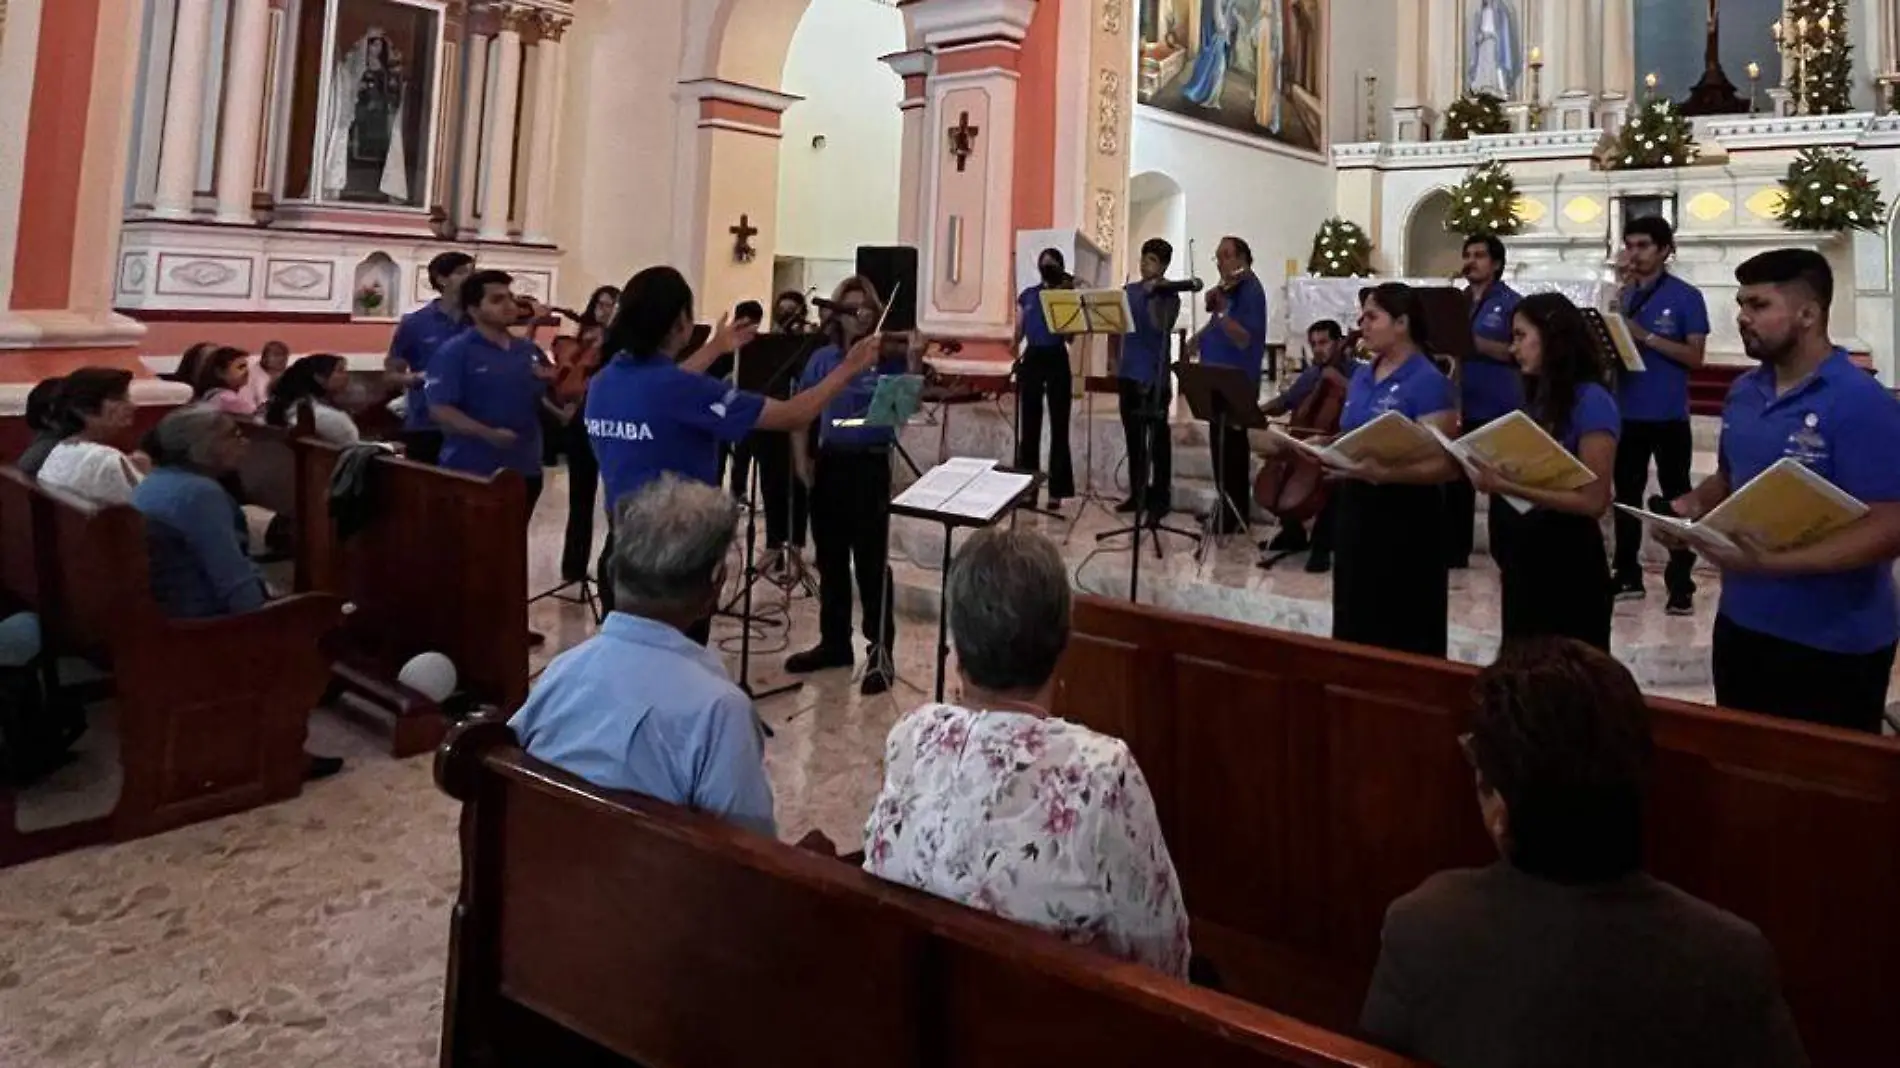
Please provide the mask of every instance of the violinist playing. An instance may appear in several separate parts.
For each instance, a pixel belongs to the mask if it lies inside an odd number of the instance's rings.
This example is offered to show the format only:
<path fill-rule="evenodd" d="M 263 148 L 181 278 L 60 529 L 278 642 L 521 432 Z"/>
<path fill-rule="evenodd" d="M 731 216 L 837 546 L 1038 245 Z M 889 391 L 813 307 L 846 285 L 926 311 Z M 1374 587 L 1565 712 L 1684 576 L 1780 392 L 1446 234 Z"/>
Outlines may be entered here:
<path fill-rule="evenodd" d="M 1236 368 L 1245 374 L 1257 392 L 1262 378 L 1268 314 L 1267 298 L 1262 284 L 1253 271 L 1253 256 L 1247 241 L 1232 235 L 1223 238 L 1216 250 L 1216 260 L 1221 276 L 1220 284 L 1207 292 L 1208 322 L 1191 343 L 1203 364 Z M 1220 436 L 1209 438 L 1216 472 L 1220 473 L 1213 530 L 1218 534 L 1235 533 L 1247 526 L 1251 497 L 1249 493 L 1251 456 L 1246 430 L 1230 427 Z"/>
<path fill-rule="evenodd" d="M 1118 513 L 1131 514 L 1140 511 L 1151 522 L 1159 522 L 1171 509 L 1171 445 L 1166 425 L 1170 396 L 1169 339 L 1182 308 L 1178 293 L 1161 285 L 1173 253 L 1172 245 L 1157 237 L 1143 243 L 1139 280 L 1124 286 L 1132 315 L 1132 332 L 1109 337 L 1110 352 L 1116 357 L 1121 417 L 1129 466 L 1130 496 L 1115 507 Z"/>
<path fill-rule="evenodd" d="M 1307 341 L 1313 359 L 1287 389 L 1261 406 L 1267 418 L 1289 417 L 1294 436 L 1332 437 L 1337 433 L 1344 395 L 1360 363 L 1357 357 L 1358 334 L 1346 338 L 1336 320 L 1318 320 L 1307 329 Z M 1326 505 L 1315 520 L 1310 540 L 1304 521 L 1283 519 L 1280 531 L 1265 548 L 1270 554 L 1310 551 L 1305 568 L 1309 573 L 1322 574 L 1331 571 L 1334 508 Z"/>
<path fill-rule="evenodd" d="M 543 405 L 551 424 L 553 451 L 566 457 L 568 472 L 568 508 L 561 564 L 561 581 L 575 584 L 588 576 L 591 560 L 594 515 L 598 494 L 599 468 L 581 416 L 589 381 L 603 364 L 602 339 L 618 305 L 620 290 L 612 285 L 596 288 L 583 312 L 575 320 L 579 327 L 574 335 L 557 338 L 551 346 L 556 375 Z"/>

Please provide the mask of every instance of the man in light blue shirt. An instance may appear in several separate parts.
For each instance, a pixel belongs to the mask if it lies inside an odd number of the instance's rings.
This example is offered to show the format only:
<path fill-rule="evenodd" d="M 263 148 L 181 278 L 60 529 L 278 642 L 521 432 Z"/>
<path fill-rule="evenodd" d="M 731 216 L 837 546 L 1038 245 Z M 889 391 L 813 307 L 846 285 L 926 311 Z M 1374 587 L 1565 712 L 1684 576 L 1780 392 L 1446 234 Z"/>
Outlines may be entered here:
<path fill-rule="evenodd" d="M 511 724 L 529 754 L 603 788 L 631 791 L 708 813 L 763 835 L 776 834 L 771 788 L 763 767 L 763 733 L 749 697 L 731 680 L 720 656 L 686 635 L 714 611 L 738 517 L 738 503 L 715 487 L 666 472 L 618 504 L 612 564 L 616 606 L 598 635 L 554 660 Z"/>

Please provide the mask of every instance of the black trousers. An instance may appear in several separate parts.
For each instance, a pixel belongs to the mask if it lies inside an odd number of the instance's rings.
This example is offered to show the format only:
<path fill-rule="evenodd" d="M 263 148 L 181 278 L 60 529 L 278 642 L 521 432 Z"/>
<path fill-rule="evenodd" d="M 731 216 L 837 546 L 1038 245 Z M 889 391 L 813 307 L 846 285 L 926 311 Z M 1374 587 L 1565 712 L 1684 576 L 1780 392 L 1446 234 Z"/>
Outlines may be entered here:
<path fill-rule="evenodd" d="M 1443 494 L 1440 485 L 1382 485 L 1346 481 L 1335 488 L 1336 540 L 1333 592 L 1333 638 L 1415 654 L 1445 657 L 1448 643 L 1448 580 L 1443 547 Z"/>
<path fill-rule="evenodd" d="M 1693 437 L 1689 420 L 1662 421 L 1625 420 L 1619 440 L 1614 471 L 1615 501 L 1635 508 L 1643 508 L 1652 457 L 1662 495 L 1671 501 L 1689 492 Z M 1618 513 L 1615 518 L 1614 574 L 1619 584 L 1639 582 L 1642 574 L 1639 554 L 1643 536 L 1642 525 L 1634 518 Z M 1692 576 L 1695 554 L 1688 551 L 1671 551 L 1664 579 L 1669 594 L 1687 596 L 1696 592 Z"/>
<path fill-rule="evenodd" d="M 823 449 L 816 460 L 812 501 L 812 530 L 820 588 L 821 645 L 830 649 L 849 649 L 852 639 L 852 579 L 855 574 L 862 615 L 861 631 L 871 646 L 892 650 L 895 636 L 894 602 L 888 556 L 891 486 L 890 458 L 887 449 Z"/>
<path fill-rule="evenodd" d="M 1045 405 L 1051 425 L 1045 493 L 1051 500 L 1066 499 L 1076 495 L 1069 435 L 1073 380 L 1066 346 L 1029 347 L 1024 354 L 1018 376 L 1019 433 L 1015 463 L 1020 470 L 1045 471 L 1038 459 Z"/>
<path fill-rule="evenodd" d="M 1119 378 L 1119 409 L 1125 440 L 1131 498 L 1138 483 L 1144 487 L 1142 506 L 1150 511 L 1166 512 L 1172 505 L 1172 451 L 1166 414 L 1170 393 L 1165 370 L 1152 386 L 1126 378 Z M 1152 456 L 1149 451 L 1150 440 L 1153 445 Z"/>
<path fill-rule="evenodd" d="M 398 433 L 398 440 L 404 447 L 404 458 L 423 464 L 434 465 L 438 463 L 443 443 L 443 432 L 435 429 L 421 429 L 417 430 L 404 430 Z"/>
<path fill-rule="evenodd" d="M 1449 567 L 1465 567 L 1474 549 L 1475 539 L 1474 534 L 1477 493 L 1461 469 L 1457 480 L 1445 486 L 1446 551 Z M 1493 499 L 1488 510 L 1487 525 L 1493 559 L 1499 559 L 1499 509 L 1511 507 Z M 1493 420 L 1466 420 L 1461 425 L 1460 436 L 1472 433 Z"/>
<path fill-rule="evenodd" d="M 749 500 L 749 479 L 755 467 L 761 480 L 759 488 L 766 522 L 766 550 L 777 550 L 790 545 L 802 548 L 806 543 L 810 508 L 806 488 L 792 476 L 791 442 L 788 434 L 781 432 L 754 432 L 735 448 L 729 483 L 732 494 L 741 500 Z"/>
<path fill-rule="evenodd" d="M 1234 533 L 1244 528 L 1246 519 L 1251 513 L 1251 455 L 1246 430 L 1237 428 L 1228 428 L 1218 434 L 1210 423 L 1209 428 L 1210 453 L 1219 491 L 1215 504 L 1217 510 L 1214 529 L 1219 533 Z"/>
<path fill-rule="evenodd" d="M 1879 733 L 1896 651 L 1894 644 L 1864 655 L 1829 652 L 1742 627 L 1725 616 L 1718 616 L 1713 633 L 1712 663 L 1717 703 L 1723 707 L 1783 718 L 1874 733 Z"/>
<path fill-rule="evenodd" d="M 578 415 L 560 427 L 559 448 L 566 457 L 568 470 L 568 504 L 560 571 L 563 582 L 577 582 L 587 575 L 592 546 L 596 504 L 599 494 L 599 468 L 583 420 Z"/>
<path fill-rule="evenodd" d="M 1536 636 L 1563 636 L 1609 651 L 1614 591 L 1601 529 L 1597 519 L 1538 508 L 1522 514 L 1501 499 L 1492 500 L 1493 553 L 1501 568 L 1503 637 L 1506 642 Z"/>

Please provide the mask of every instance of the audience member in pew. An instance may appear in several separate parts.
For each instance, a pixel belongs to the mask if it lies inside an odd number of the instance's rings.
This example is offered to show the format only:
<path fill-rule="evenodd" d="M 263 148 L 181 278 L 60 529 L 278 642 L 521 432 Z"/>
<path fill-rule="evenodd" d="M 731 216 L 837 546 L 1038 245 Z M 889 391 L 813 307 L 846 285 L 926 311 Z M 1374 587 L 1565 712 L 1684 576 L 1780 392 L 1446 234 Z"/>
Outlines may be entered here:
<path fill-rule="evenodd" d="M 1614 587 L 1600 523 L 1612 505 L 1614 467 L 1620 418 L 1615 398 L 1605 384 L 1607 374 L 1580 310 L 1562 294 L 1544 293 L 1525 298 L 1515 306 L 1512 351 L 1525 376 L 1527 413 L 1596 475 L 1593 482 L 1574 490 L 1539 489 L 1521 484 L 1479 462 L 1472 482 L 1478 491 L 1492 495 L 1492 552 L 1501 568 L 1503 633 L 1506 642 L 1534 635 L 1564 635 L 1608 651 L 1614 605 Z M 1525 501 L 1534 507 L 1522 514 L 1499 498 L 1506 496 Z"/>
<path fill-rule="evenodd" d="M 117 445 L 131 429 L 135 412 L 129 396 L 132 372 L 110 368 L 79 368 L 68 375 L 60 391 L 54 421 L 62 440 L 49 451 L 37 477 L 40 483 L 101 505 L 128 504 L 142 475 L 140 465 Z"/>
<path fill-rule="evenodd" d="M 1868 505 L 1869 514 L 1815 541 L 1783 552 L 1762 552 L 1748 545 L 1730 551 L 1698 550 L 1724 573 L 1713 639 L 1713 672 L 1717 702 L 1726 707 L 1878 733 L 1900 634 L 1900 620 L 1891 568 L 1900 544 L 1900 402 L 1829 339 L 1829 317 L 1835 279 L 1825 257 L 1811 250 L 1782 249 L 1759 254 L 1736 268 L 1739 331 L 1746 352 L 1763 366 L 1736 378 L 1725 404 L 1717 472 L 1672 506 L 1682 517 L 1701 518 L 1772 465 L 1789 458 Z"/>
<path fill-rule="evenodd" d="M 1124 742 L 1050 715 L 1054 673 L 1069 638 L 1071 593 L 1067 572 L 1056 546 L 1035 532 L 992 529 L 974 534 L 959 552 L 946 582 L 949 622 L 962 688 L 962 705 L 926 704 L 897 723 L 886 742 L 884 785 L 866 824 L 865 869 L 873 874 L 1012 919 L 1185 979 L 1190 957 L 1187 915 L 1147 783 Z"/>
<path fill-rule="evenodd" d="M 54 377 L 40 381 L 29 391 L 25 406 L 24 421 L 35 436 L 16 461 L 16 466 L 29 477 L 36 478 L 49 453 L 65 438 L 58 421 L 59 395 L 65 381 L 64 377 Z"/>
<path fill-rule="evenodd" d="M 165 380 L 184 385 L 196 391 L 198 376 L 204 360 L 221 346 L 213 342 L 197 342 L 188 347 L 182 355 L 177 365 L 171 373 L 159 376 Z"/>
<path fill-rule="evenodd" d="M 444 436 L 439 462 L 442 467 L 485 477 L 503 469 L 517 471 L 528 481 L 527 514 L 531 516 L 543 488 L 540 407 L 548 382 L 541 349 L 510 332 L 520 317 L 520 306 L 512 290 L 513 277 L 498 270 L 476 271 L 463 282 L 460 301 L 472 327 L 435 350 L 427 373 L 425 391 L 430 415 Z"/>
<path fill-rule="evenodd" d="M 298 412 L 307 408 L 312 412 L 313 425 L 318 437 L 331 444 L 348 446 L 360 443 L 360 432 L 353 418 L 336 404 L 349 385 L 348 368 L 342 357 L 330 354 L 315 354 L 304 358 L 285 370 L 273 384 L 270 398 L 264 409 L 264 420 L 269 426 L 288 427 L 296 422 Z"/>
<path fill-rule="evenodd" d="M 194 405 L 169 412 L 145 438 L 155 466 L 133 493 L 132 503 L 145 518 L 152 595 L 166 616 L 177 619 L 214 618 L 258 610 L 269 596 L 261 573 L 245 551 L 246 521 L 238 504 L 220 482 L 236 470 L 246 444 L 233 417 L 208 406 Z M 343 767 L 341 758 L 310 756 L 306 778 L 315 779 L 333 775 Z"/>
<path fill-rule="evenodd" d="M 251 373 L 249 355 L 241 349 L 225 346 L 215 350 L 201 363 L 194 387 L 194 400 L 236 417 L 248 419 L 256 415 L 257 405 L 250 391 Z"/>
<path fill-rule="evenodd" d="M 1436 449 L 1426 457 L 1396 466 L 1369 462 L 1336 476 L 1335 557 L 1333 638 L 1441 658 L 1447 653 L 1448 576 L 1444 537 L 1445 485 L 1461 472 L 1448 453 Z M 1458 433 L 1457 389 L 1424 353 L 1427 342 L 1423 305 L 1414 289 L 1401 283 L 1385 283 L 1372 288 L 1364 298 L 1360 326 L 1373 360 L 1359 366 L 1351 379 L 1339 429 L 1343 435 L 1356 429 L 1392 410 L 1450 436 Z"/>
<path fill-rule="evenodd" d="M 668 473 L 620 502 L 614 524 L 615 607 L 597 635 L 554 660 L 510 723 L 528 754 L 605 788 L 632 791 L 703 811 L 764 835 L 776 835 L 772 793 L 763 765 L 763 733 L 749 696 L 730 679 L 722 657 L 691 636 L 716 607 L 739 514 L 738 503 L 715 486 Z"/>
<path fill-rule="evenodd" d="M 273 340 L 265 343 L 259 353 L 244 391 L 255 412 L 262 412 L 267 405 L 276 382 L 286 371 L 290 363 L 290 352 L 288 346 L 281 341 Z"/>
<path fill-rule="evenodd" d="M 1510 645 L 1478 679 L 1476 715 L 1461 742 L 1473 767 L 1483 820 L 1503 859 L 1486 868 L 1440 873 L 1391 906 L 1361 1024 L 1368 1036 L 1396 1051 L 1448 1068 L 1602 1068 L 1713 1068 L 1741 1065 L 1792 1068 L 1808 1063 L 1780 989 L 1772 947 L 1753 925 L 1651 877 L 1642 870 L 1644 788 L 1651 751 L 1649 711 L 1631 673 L 1607 654 L 1569 639 L 1546 637 Z"/>

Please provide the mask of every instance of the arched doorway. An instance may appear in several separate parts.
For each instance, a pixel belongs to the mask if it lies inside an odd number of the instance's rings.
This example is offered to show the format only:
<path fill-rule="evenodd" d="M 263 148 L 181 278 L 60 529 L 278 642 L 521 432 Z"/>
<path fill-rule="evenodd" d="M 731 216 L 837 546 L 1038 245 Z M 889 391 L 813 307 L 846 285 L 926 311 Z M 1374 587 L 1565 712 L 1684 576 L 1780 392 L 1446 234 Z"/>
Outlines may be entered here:
<path fill-rule="evenodd" d="M 1436 189 L 1422 197 L 1414 207 L 1405 230 L 1405 244 L 1402 252 L 1405 277 L 1417 279 L 1453 277 L 1459 273 L 1462 259 L 1462 240 L 1446 230 L 1446 221 L 1453 202 L 1450 193 L 1443 189 Z"/>
<path fill-rule="evenodd" d="M 1149 171 L 1133 176 L 1129 188 L 1129 221 L 1127 229 L 1127 261 L 1131 274 L 1139 263 L 1141 245 L 1149 239 L 1158 237 L 1168 241 L 1176 251 L 1176 264 L 1184 264 L 1187 238 L 1186 198 L 1180 182 L 1163 172 Z"/>

